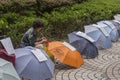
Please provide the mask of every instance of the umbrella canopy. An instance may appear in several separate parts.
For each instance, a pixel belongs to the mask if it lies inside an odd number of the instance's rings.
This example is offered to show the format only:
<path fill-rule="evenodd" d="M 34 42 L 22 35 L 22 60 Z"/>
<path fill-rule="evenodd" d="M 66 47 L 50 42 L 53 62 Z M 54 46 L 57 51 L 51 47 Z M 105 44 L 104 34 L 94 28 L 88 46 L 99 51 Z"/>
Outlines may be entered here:
<path fill-rule="evenodd" d="M 71 45 L 75 47 L 81 54 L 82 55 L 86 57 L 84 58 L 96 58 L 94 57 L 98 56 L 98 51 L 96 46 L 89 40 L 82 36 L 76 34 L 79 32 L 73 32 L 69 34 L 68 35 L 69 41 Z M 86 35 L 86 34 L 79 31 L 81 33 Z"/>
<path fill-rule="evenodd" d="M 54 57 L 52 53 L 49 52 L 51 51 L 49 51 L 47 46 L 44 46 L 43 48 L 44 50 L 53 62 L 54 62 Z"/>
<path fill-rule="evenodd" d="M 52 77 L 54 72 L 54 64 L 51 60 L 41 48 L 42 53 L 46 56 L 47 60 L 42 62 L 39 62 L 37 58 L 35 57 L 31 51 L 31 50 L 35 49 L 33 47 L 27 46 L 29 47 L 19 48 L 15 50 L 16 54 L 15 52 L 16 58 L 16 69 L 18 73 L 20 76 L 21 77 L 26 78 L 32 80 L 44 80 Z"/>
<path fill-rule="evenodd" d="M 105 49 L 113 47 L 112 46 L 111 40 L 109 35 L 108 35 L 103 31 L 102 31 L 97 27 L 94 25 L 96 24 L 92 25 L 88 25 L 84 26 L 85 30 L 85 33 L 89 36 L 95 40 L 95 43 L 94 43 L 96 46 L 97 47 L 100 49 Z"/>
<path fill-rule="evenodd" d="M 119 34 L 120 37 L 120 21 L 116 20 L 115 20 L 110 21 L 114 24 Z"/>
<path fill-rule="evenodd" d="M 83 59 L 78 51 L 68 43 L 64 42 L 64 43 L 57 41 L 53 42 L 50 42 L 48 46 L 48 50 L 58 59 L 59 59 L 59 61 L 73 67 L 78 68 L 83 64 Z"/>
<path fill-rule="evenodd" d="M 13 67 L 12 63 L 9 62 L 1 58 L 0 59 L 0 80 L 20 80 L 20 79 L 15 69 L 14 70 L 14 65 Z"/>
<path fill-rule="evenodd" d="M 112 41 L 114 41 L 114 42 L 118 40 L 119 36 L 119 35 L 116 28 L 115 27 L 110 21 L 101 21 L 96 23 L 98 24 L 98 25 L 102 27 L 104 27 L 104 28 L 108 33 L 109 34 Z"/>
<path fill-rule="evenodd" d="M 5 49 L 1 49 L 0 52 L 0 58 L 2 58 L 12 63 L 13 63 L 14 66 L 15 64 L 15 54 L 8 54 L 6 50 Z"/>

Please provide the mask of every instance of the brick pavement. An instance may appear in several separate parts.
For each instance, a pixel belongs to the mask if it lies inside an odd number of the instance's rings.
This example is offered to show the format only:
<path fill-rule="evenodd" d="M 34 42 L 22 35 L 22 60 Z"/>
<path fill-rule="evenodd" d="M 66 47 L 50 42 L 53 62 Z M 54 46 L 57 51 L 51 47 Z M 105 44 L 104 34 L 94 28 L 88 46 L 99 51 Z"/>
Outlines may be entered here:
<path fill-rule="evenodd" d="M 94 59 L 84 59 L 84 63 L 85 61 L 84 66 L 83 64 L 80 68 L 76 69 L 75 69 L 63 64 L 56 64 L 55 74 L 53 78 L 50 80 L 120 80 L 120 38 L 119 41 L 114 43 L 113 44 L 112 48 L 105 50 L 99 50 L 99 56 Z"/>

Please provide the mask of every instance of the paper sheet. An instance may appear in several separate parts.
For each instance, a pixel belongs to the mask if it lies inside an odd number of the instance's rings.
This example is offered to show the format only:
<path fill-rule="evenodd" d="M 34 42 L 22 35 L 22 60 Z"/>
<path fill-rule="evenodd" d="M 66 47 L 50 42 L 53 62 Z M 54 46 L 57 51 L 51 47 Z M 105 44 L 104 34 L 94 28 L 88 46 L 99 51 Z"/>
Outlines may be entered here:
<path fill-rule="evenodd" d="M 109 36 L 109 35 L 105 29 L 103 29 L 105 28 L 98 25 L 94 25 L 96 24 L 92 25 L 100 29 L 102 32 L 106 37 Z"/>
<path fill-rule="evenodd" d="M 116 22 L 120 24 L 120 21 L 116 20 L 114 20 L 112 21 Z"/>
<path fill-rule="evenodd" d="M 104 21 L 104 23 L 108 24 L 112 29 L 115 29 L 115 27 L 112 23 L 108 21 Z"/>
<path fill-rule="evenodd" d="M 0 40 L 3 46 L 6 50 L 8 54 L 12 54 L 16 52 L 15 51 L 13 47 L 12 41 L 11 40 L 9 36 L 8 38 L 7 38 Z"/>
<path fill-rule="evenodd" d="M 96 22 L 98 23 L 93 25 L 97 25 L 104 28 L 109 26 L 107 25 L 102 22 Z"/>
<path fill-rule="evenodd" d="M 66 42 L 61 43 L 66 46 L 68 48 L 73 51 L 77 50 L 76 49 L 68 43 Z"/>
<path fill-rule="evenodd" d="M 117 20 L 120 20 L 120 14 L 118 14 L 113 17 Z"/>
<path fill-rule="evenodd" d="M 87 33 L 97 30 L 91 26 L 93 25 L 87 25 L 89 26 L 84 26 L 85 32 L 86 33 Z"/>
<path fill-rule="evenodd" d="M 31 50 L 31 51 L 38 60 L 40 62 L 46 61 L 47 59 L 45 55 L 44 55 L 40 49 L 33 49 L 35 50 Z"/>
<path fill-rule="evenodd" d="M 75 34 L 82 37 L 90 41 L 90 42 L 94 42 L 94 40 L 90 37 L 84 33 L 79 31 Z"/>

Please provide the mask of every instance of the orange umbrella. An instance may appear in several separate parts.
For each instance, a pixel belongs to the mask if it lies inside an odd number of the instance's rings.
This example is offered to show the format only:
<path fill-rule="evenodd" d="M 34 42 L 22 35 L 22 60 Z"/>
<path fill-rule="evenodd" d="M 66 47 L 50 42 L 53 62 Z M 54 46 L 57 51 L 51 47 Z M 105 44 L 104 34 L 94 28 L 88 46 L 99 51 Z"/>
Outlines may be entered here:
<path fill-rule="evenodd" d="M 60 41 L 56 41 L 54 42 L 50 42 L 48 46 L 48 50 L 57 58 L 61 61 L 59 62 L 61 62 L 73 67 L 78 68 L 83 64 L 83 59 L 78 51 L 68 43 L 64 42 L 66 43 L 58 42 Z"/>

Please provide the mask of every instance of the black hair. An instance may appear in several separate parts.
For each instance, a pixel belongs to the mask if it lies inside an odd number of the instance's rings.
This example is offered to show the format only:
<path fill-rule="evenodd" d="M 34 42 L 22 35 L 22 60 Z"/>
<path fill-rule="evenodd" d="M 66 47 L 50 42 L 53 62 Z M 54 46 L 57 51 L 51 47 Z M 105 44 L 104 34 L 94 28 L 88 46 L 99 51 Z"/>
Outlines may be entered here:
<path fill-rule="evenodd" d="M 44 26 L 43 22 L 39 20 L 35 20 L 33 23 L 32 27 L 35 29 L 38 28 L 42 28 Z"/>

